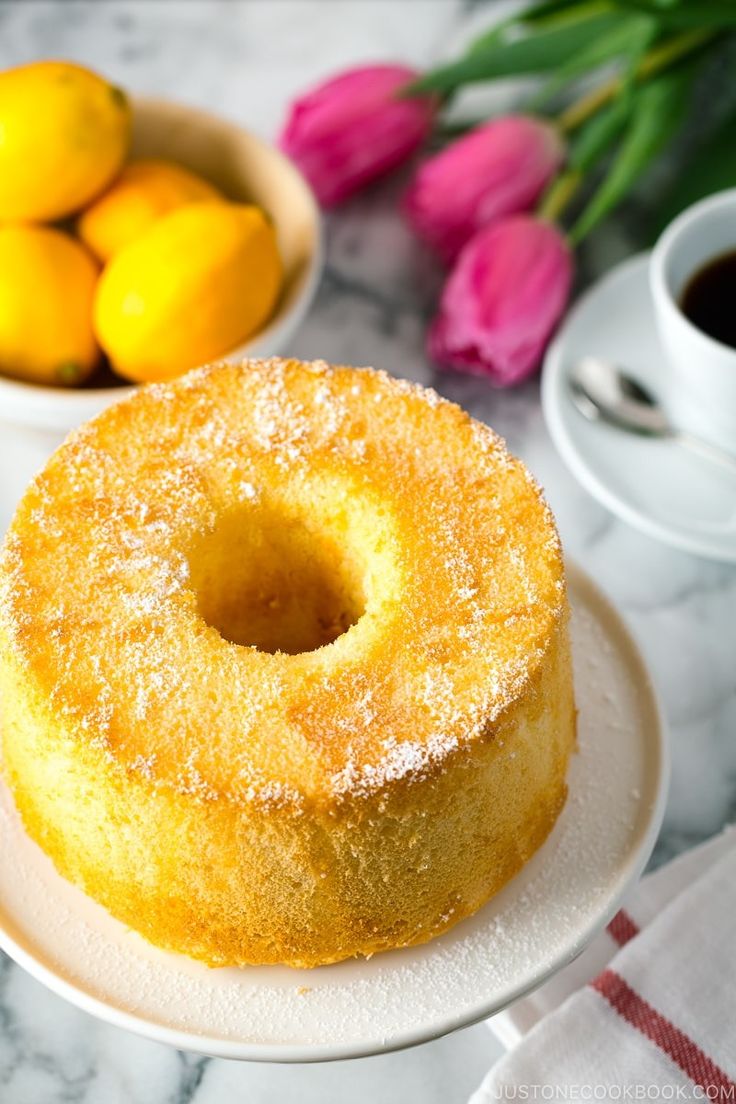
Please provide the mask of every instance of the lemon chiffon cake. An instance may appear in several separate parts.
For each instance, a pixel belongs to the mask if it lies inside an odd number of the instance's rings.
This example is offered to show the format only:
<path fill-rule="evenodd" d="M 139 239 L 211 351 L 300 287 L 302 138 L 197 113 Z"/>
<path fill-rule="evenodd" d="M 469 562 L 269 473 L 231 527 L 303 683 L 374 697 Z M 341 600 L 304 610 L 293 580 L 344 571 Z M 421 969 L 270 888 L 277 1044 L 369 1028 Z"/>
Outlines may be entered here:
<path fill-rule="evenodd" d="M 554 522 L 532 477 L 495 434 L 435 393 L 371 370 L 270 359 L 207 367 L 169 384 L 150 385 L 73 433 L 27 490 L 9 530 L 0 559 L 0 675 L 4 771 L 27 830 L 67 878 L 156 945 L 218 965 L 278 963 L 310 966 L 426 941 L 473 912 L 513 876 L 546 838 L 564 802 L 566 768 L 576 735 L 563 562 Z"/>

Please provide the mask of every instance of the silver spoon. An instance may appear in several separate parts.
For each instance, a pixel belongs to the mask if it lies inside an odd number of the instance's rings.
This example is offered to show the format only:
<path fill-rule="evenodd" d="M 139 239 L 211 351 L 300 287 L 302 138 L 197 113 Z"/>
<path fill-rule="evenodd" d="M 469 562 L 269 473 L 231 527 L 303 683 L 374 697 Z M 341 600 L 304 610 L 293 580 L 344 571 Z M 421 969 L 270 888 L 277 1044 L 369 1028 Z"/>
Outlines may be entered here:
<path fill-rule="evenodd" d="M 577 408 L 588 420 L 605 422 L 618 428 L 644 436 L 671 440 L 687 448 L 693 453 L 714 462 L 736 474 L 736 455 L 709 443 L 673 425 L 659 401 L 641 384 L 617 366 L 589 355 L 574 364 L 569 381 L 572 400 Z"/>

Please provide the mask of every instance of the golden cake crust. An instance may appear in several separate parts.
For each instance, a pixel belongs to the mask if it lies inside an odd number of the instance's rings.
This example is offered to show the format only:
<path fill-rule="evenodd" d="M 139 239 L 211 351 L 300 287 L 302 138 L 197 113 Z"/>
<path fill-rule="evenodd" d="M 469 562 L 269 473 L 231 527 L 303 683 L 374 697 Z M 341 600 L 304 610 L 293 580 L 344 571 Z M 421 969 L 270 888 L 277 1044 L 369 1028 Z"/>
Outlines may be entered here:
<path fill-rule="evenodd" d="M 208 367 L 171 384 L 148 387 L 75 432 L 28 489 L 10 529 L 0 560 L 0 648 L 5 768 L 28 829 L 69 877 L 155 943 L 217 963 L 282 962 L 310 965 L 427 939 L 474 909 L 510 877 L 543 840 L 564 801 L 566 763 L 575 738 L 563 565 L 554 523 L 535 483 L 496 435 L 432 392 L 372 371 L 272 360 Z"/>

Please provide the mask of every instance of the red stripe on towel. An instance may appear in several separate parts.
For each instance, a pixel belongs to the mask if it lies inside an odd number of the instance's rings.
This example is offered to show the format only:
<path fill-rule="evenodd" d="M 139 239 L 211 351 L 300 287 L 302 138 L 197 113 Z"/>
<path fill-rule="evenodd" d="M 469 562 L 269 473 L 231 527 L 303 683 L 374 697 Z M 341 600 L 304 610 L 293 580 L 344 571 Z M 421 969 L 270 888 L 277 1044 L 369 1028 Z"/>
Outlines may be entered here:
<path fill-rule="evenodd" d="M 712 1091 L 717 1090 L 730 1100 L 734 1099 L 736 1083 L 701 1050 L 699 1046 L 632 989 L 624 979 L 611 969 L 606 969 L 590 984 L 619 1015 L 667 1054 L 694 1083 L 709 1092 L 708 1100 L 718 1100 L 718 1095 Z"/>
<path fill-rule="evenodd" d="M 615 915 L 607 926 L 607 931 L 618 945 L 622 946 L 639 934 L 639 927 L 625 910 L 621 909 Z"/>

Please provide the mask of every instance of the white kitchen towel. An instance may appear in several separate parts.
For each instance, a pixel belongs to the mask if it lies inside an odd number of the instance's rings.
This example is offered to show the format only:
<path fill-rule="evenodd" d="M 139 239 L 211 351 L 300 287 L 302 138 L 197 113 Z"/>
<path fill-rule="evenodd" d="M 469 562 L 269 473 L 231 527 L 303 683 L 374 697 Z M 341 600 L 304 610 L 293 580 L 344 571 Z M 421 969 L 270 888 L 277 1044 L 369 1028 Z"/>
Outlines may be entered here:
<path fill-rule="evenodd" d="M 644 878 L 608 927 L 578 959 L 532 995 L 488 1022 L 498 1036 L 514 1048 L 493 1067 L 470 1104 L 484 1104 L 501 1099 L 651 1100 L 710 1099 L 736 1101 L 736 828 L 731 828 Z"/>

